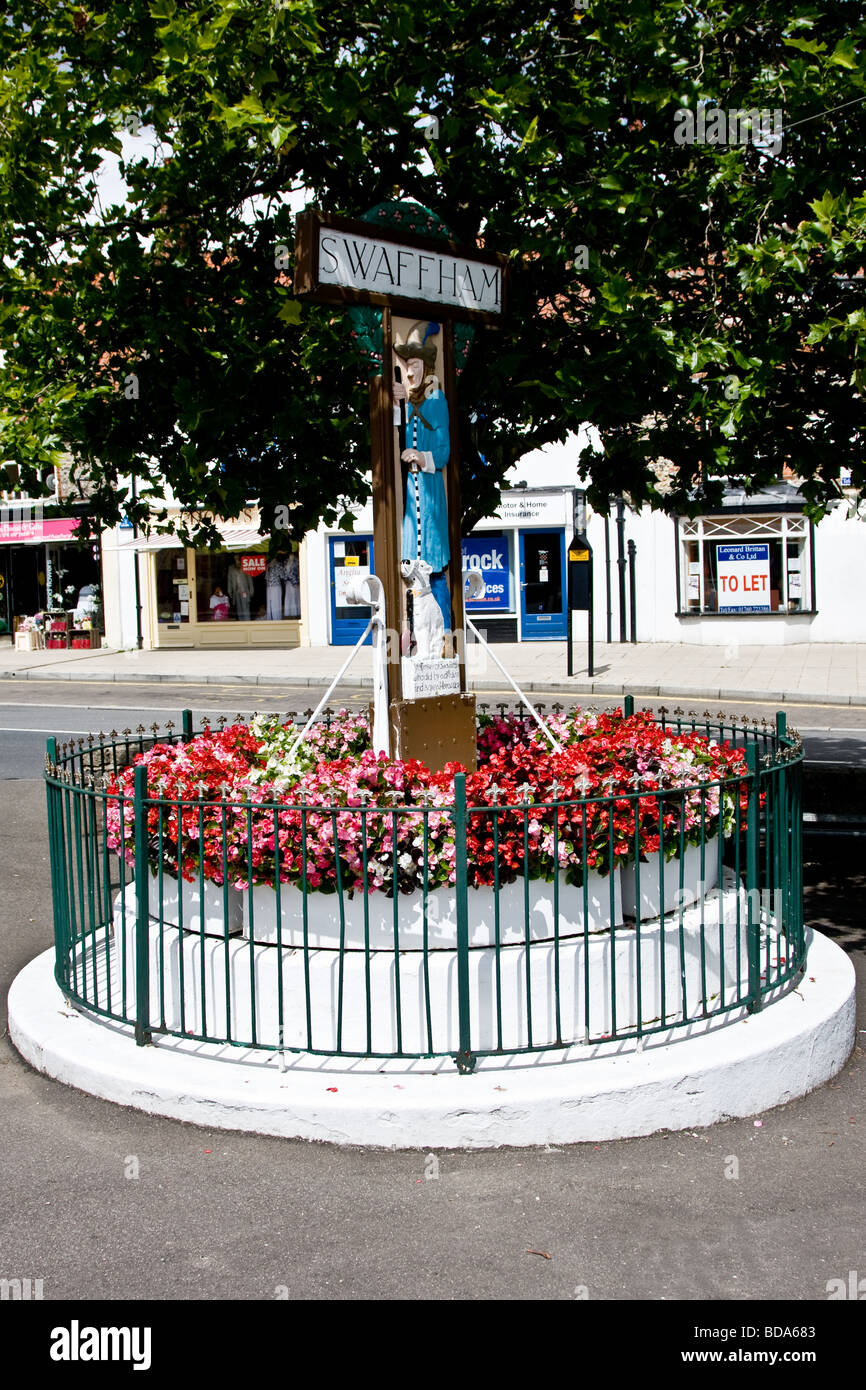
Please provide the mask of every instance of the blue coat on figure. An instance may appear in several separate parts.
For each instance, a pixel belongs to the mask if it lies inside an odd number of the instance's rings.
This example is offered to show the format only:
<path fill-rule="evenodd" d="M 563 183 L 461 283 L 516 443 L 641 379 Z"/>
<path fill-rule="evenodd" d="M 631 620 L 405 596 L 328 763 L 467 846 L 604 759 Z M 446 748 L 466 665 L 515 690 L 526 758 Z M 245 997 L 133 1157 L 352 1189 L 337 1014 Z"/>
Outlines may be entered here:
<path fill-rule="evenodd" d="M 449 564 L 448 518 L 443 471 L 448 463 L 450 455 L 449 409 L 444 393 L 437 389 L 419 404 L 407 403 L 406 447 L 421 454 L 423 471 L 410 469 L 407 479 L 406 500 L 402 534 L 402 560 L 413 560 L 418 556 L 417 525 L 417 508 L 420 500 L 421 540 L 419 557 L 430 565 L 435 575 Z"/>

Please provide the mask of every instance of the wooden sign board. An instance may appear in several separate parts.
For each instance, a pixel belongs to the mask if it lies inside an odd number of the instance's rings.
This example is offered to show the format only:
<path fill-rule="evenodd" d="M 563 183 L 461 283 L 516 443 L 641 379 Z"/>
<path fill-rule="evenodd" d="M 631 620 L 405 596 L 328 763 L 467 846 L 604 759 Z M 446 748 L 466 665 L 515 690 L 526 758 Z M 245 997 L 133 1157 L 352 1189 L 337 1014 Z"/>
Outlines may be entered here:
<path fill-rule="evenodd" d="M 298 216 L 296 227 L 296 257 L 293 287 L 297 296 L 333 303 L 364 303 L 391 307 L 395 311 L 418 317 L 500 322 L 506 309 L 508 259 L 449 241 L 404 234 L 368 223 L 306 211 Z"/>

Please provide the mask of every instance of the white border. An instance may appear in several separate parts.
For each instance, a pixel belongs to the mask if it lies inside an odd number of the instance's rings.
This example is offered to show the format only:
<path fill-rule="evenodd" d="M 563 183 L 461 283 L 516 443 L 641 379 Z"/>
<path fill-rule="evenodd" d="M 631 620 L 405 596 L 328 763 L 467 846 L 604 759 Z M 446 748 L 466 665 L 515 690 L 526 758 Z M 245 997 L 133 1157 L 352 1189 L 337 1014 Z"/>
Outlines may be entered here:
<path fill-rule="evenodd" d="M 19 973 L 9 993 L 9 1034 L 20 1054 L 39 1071 L 99 1097 L 148 1112 L 206 1126 L 355 1145 L 401 1148 L 472 1148 L 598 1141 L 708 1125 L 725 1118 L 754 1114 L 809 1092 L 839 1072 L 849 1055 L 855 1039 L 854 969 L 844 951 L 826 938 L 810 931 L 806 972 L 800 984 L 756 1013 L 702 1030 L 690 1028 L 648 1038 L 642 1052 L 632 1042 L 484 1060 L 472 1075 L 460 1076 L 450 1058 L 414 1063 L 286 1055 L 283 1071 L 278 1056 L 164 1038 L 153 1046 L 137 1048 L 130 1029 L 88 1017 L 67 1005 L 53 979 L 53 949 L 41 954 Z"/>

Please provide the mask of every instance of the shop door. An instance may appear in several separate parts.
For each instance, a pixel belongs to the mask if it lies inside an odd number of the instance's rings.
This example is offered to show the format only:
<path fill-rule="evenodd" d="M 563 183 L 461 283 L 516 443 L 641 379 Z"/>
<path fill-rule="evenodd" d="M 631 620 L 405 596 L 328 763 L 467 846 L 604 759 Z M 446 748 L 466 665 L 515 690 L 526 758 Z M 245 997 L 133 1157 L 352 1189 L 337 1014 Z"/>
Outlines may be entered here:
<path fill-rule="evenodd" d="M 43 610 L 46 601 L 45 580 L 45 548 L 41 546 L 20 546 L 11 548 L 9 568 L 9 585 L 11 592 L 11 605 L 14 616 L 20 618 L 33 615 Z"/>
<path fill-rule="evenodd" d="M 519 533 L 521 633 L 522 640 L 565 640 L 567 632 L 563 577 L 565 568 L 565 540 L 564 529 L 546 531 L 534 530 L 523 530 Z"/>
<path fill-rule="evenodd" d="M 353 536 L 344 538 L 334 537 L 329 538 L 329 564 L 331 619 L 331 644 L 336 645 L 353 645 L 361 636 L 371 616 L 370 607 L 346 604 L 345 596 L 348 585 L 353 580 L 366 577 L 374 573 L 373 540 L 370 536 Z M 372 636 L 368 635 L 365 644 L 370 644 Z"/>
<path fill-rule="evenodd" d="M 13 627 L 11 600 L 11 592 L 9 580 L 8 548 L 0 547 L 0 632 L 12 631 Z"/>

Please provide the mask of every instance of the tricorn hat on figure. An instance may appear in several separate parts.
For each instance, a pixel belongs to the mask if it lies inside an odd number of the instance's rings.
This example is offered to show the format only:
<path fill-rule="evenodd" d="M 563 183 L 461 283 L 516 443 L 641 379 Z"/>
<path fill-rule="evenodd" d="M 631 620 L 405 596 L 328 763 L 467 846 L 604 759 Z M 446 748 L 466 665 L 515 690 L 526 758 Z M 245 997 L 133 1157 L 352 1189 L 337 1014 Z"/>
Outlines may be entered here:
<path fill-rule="evenodd" d="M 436 343 L 427 340 L 440 331 L 438 323 L 428 323 L 422 339 L 421 333 L 422 325 L 419 321 L 411 328 L 407 342 L 395 344 L 393 350 L 395 354 L 404 360 L 409 360 L 415 358 L 422 360 L 428 367 L 435 368 L 437 359 Z"/>

